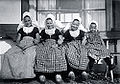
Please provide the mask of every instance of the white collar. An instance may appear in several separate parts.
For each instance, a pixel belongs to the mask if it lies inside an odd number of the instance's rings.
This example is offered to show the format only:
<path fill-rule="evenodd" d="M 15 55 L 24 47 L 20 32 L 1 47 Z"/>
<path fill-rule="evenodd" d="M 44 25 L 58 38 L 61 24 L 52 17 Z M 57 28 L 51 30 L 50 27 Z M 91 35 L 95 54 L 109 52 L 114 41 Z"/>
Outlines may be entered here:
<path fill-rule="evenodd" d="M 69 32 L 72 37 L 76 37 L 80 34 L 80 30 L 78 29 L 74 31 L 69 31 Z"/>
<path fill-rule="evenodd" d="M 32 32 L 34 28 L 33 26 L 31 27 L 23 27 L 23 31 L 27 34 Z"/>
<path fill-rule="evenodd" d="M 45 33 L 49 35 L 51 35 L 55 34 L 55 30 L 57 29 L 54 28 L 52 29 L 45 29 Z"/>

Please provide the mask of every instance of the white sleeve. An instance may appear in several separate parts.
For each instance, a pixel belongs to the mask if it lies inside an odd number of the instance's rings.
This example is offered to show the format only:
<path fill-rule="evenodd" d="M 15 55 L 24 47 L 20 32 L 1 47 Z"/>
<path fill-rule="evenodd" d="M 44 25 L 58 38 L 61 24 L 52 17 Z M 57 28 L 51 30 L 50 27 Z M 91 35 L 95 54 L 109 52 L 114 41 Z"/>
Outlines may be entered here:
<path fill-rule="evenodd" d="M 55 25 L 59 28 L 63 29 L 65 26 L 60 22 L 62 21 L 56 20 L 55 23 Z"/>
<path fill-rule="evenodd" d="M 32 21 L 33 26 L 38 28 L 40 34 L 41 30 L 41 29 L 38 23 L 38 21 Z"/>
<path fill-rule="evenodd" d="M 64 30 L 64 32 L 68 30 L 70 27 L 70 23 L 68 23 L 63 30 Z"/>
<path fill-rule="evenodd" d="M 79 29 L 85 32 L 89 31 L 88 30 L 84 28 L 85 27 L 81 24 L 80 23 Z"/>
<path fill-rule="evenodd" d="M 17 29 L 18 32 L 20 28 L 21 29 L 24 25 L 22 21 L 21 21 L 18 26 Z"/>
<path fill-rule="evenodd" d="M 39 28 L 39 26 L 38 21 L 32 21 L 32 23 L 35 27 Z"/>

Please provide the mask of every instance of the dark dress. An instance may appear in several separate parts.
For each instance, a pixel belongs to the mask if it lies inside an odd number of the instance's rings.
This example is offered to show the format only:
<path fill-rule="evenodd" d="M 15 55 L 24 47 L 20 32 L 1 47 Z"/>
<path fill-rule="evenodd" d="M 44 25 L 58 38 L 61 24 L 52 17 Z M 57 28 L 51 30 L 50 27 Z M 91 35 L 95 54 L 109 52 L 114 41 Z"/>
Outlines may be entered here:
<path fill-rule="evenodd" d="M 39 32 L 38 28 L 34 27 L 33 31 L 30 33 L 26 34 L 23 30 L 23 28 L 22 28 L 16 33 L 20 33 L 21 34 L 21 38 L 22 40 L 24 36 L 29 36 L 34 38 L 35 40 L 36 36 L 36 33 L 40 33 Z"/>
<path fill-rule="evenodd" d="M 69 30 L 67 30 L 64 35 L 65 39 L 64 40 L 66 48 L 66 52 L 68 63 L 70 66 L 70 67 L 81 70 L 86 70 L 88 62 L 88 60 L 85 47 L 82 45 L 81 44 L 82 39 L 84 36 L 84 32 L 80 30 L 80 32 L 78 36 L 74 38 L 74 37 L 71 36 Z"/>
<path fill-rule="evenodd" d="M 80 30 L 80 34 L 75 38 L 70 35 L 69 30 L 67 30 L 63 36 L 65 37 L 64 42 L 66 43 L 76 40 L 82 41 L 82 39 L 84 36 L 84 32 Z"/>
<path fill-rule="evenodd" d="M 46 34 L 45 30 L 46 29 L 42 30 L 40 34 L 41 36 L 41 42 L 37 47 L 36 51 L 37 53 L 36 57 L 35 72 L 49 73 L 58 72 L 66 71 L 67 69 L 67 65 L 65 57 L 65 51 L 64 49 L 66 48 L 59 46 L 56 45 L 58 45 L 57 42 L 59 38 L 59 34 L 60 36 L 61 34 L 57 28 L 55 31 L 55 33 L 50 36 L 51 35 Z M 58 46 L 56 47 L 52 47 L 54 46 Z"/>

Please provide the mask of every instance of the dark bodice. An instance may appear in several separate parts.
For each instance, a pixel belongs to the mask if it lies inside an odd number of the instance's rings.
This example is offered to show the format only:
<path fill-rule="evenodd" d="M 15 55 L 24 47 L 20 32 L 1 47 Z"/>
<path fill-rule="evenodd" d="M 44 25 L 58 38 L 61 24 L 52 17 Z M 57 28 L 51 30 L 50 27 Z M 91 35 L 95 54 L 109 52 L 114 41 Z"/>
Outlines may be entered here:
<path fill-rule="evenodd" d="M 36 36 L 36 33 L 40 33 L 39 32 L 38 28 L 34 27 L 33 31 L 30 33 L 28 33 L 28 34 L 23 31 L 23 28 L 22 28 L 16 33 L 20 33 L 21 35 L 21 39 L 25 36 L 29 36 L 34 38 L 35 40 Z"/>
<path fill-rule="evenodd" d="M 64 42 L 70 42 L 74 40 L 81 40 L 82 41 L 83 36 L 84 38 L 84 33 L 86 33 L 80 30 L 80 34 L 76 37 L 75 38 L 70 35 L 69 30 L 67 30 L 64 35 L 63 35 L 65 39 L 64 38 Z"/>
<path fill-rule="evenodd" d="M 42 30 L 40 34 L 42 42 L 43 41 L 45 41 L 47 39 L 55 39 L 57 41 L 59 39 L 59 35 L 61 35 L 60 31 L 57 29 L 56 29 L 54 34 L 51 35 L 47 34 L 46 34 L 45 30 L 46 29 Z"/>

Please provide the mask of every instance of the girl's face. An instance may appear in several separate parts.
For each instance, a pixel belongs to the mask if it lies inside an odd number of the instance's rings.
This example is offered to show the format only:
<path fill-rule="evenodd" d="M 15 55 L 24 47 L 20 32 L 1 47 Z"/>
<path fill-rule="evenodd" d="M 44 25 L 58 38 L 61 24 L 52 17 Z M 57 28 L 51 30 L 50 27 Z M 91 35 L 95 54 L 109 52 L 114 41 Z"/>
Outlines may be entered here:
<path fill-rule="evenodd" d="M 71 25 L 71 30 L 74 31 L 78 29 L 79 25 L 79 21 L 75 20 L 74 20 Z"/>
<path fill-rule="evenodd" d="M 96 30 L 96 24 L 90 24 L 90 28 L 89 29 L 90 31 L 95 32 Z"/>
<path fill-rule="evenodd" d="M 54 28 L 53 21 L 51 19 L 47 19 L 49 20 L 46 20 L 46 25 L 48 29 L 50 29 Z"/>
<path fill-rule="evenodd" d="M 27 15 L 24 19 L 24 23 L 26 27 L 30 27 L 32 25 L 32 21 L 30 17 L 28 16 Z"/>

